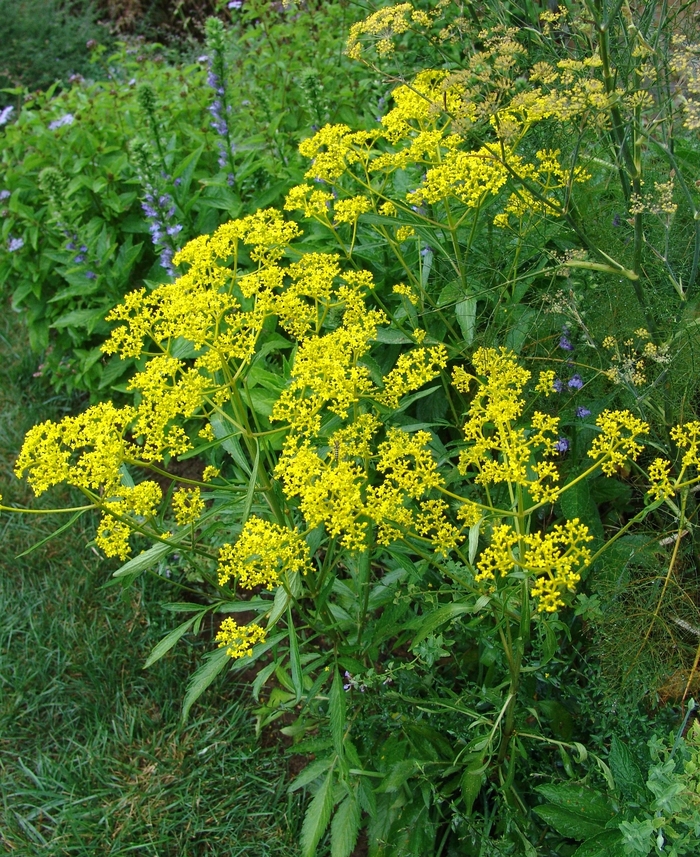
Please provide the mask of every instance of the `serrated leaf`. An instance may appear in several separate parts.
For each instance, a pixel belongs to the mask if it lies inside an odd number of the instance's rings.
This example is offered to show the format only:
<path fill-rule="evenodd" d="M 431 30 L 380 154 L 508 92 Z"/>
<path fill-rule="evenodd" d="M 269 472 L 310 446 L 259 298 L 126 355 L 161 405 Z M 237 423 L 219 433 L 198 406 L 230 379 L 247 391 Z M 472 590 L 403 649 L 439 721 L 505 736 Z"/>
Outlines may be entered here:
<path fill-rule="evenodd" d="M 343 756 L 343 741 L 345 729 L 346 713 L 346 698 L 342 680 L 339 671 L 336 666 L 334 677 L 329 696 L 329 711 L 330 729 L 335 751 L 339 756 Z"/>
<path fill-rule="evenodd" d="M 301 833 L 301 857 L 314 857 L 317 846 L 329 823 L 333 807 L 333 790 L 334 762 L 324 781 L 309 805 L 305 815 Z"/>
<path fill-rule="evenodd" d="M 334 760 L 333 756 L 325 759 L 318 759 L 306 765 L 287 788 L 287 793 L 292 793 L 307 785 L 322 776 L 330 767 Z"/>
<path fill-rule="evenodd" d="M 175 545 L 168 543 L 159 542 L 137 556 L 128 561 L 112 574 L 113 577 L 118 578 L 132 574 L 137 575 L 142 573 L 150 568 L 154 565 L 163 557 L 175 550 Z"/>
<path fill-rule="evenodd" d="M 627 798 L 632 798 L 645 793 L 645 779 L 636 761 L 626 745 L 613 735 L 611 743 L 611 747 L 608 761 L 616 784 Z"/>
<path fill-rule="evenodd" d="M 411 644 L 411 648 L 413 648 L 424 639 L 436 630 L 439 626 L 456 618 L 462 615 L 472 612 L 474 608 L 472 604 L 466 604 L 462 602 L 453 602 L 437 609 L 429 614 L 419 629 Z"/>
<path fill-rule="evenodd" d="M 622 833 L 618 830 L 606 830 L 582 842 L 571 857 L 627 857 L 628 853 L 624 845 L 624 838 Z"/>
<path fill-rule="evenodd" d="M 190 628 L 194 623 L 197 616 L 194 616 L 187 620 L 165 636 L 154 648 L 144 664 L 143 669 L 147 669 L 165 655 L 169 651 L 171 650 L 180 639 Z M 203 615 L 206 611 L 200 611 L 199 615 Z"/>
<path fill-rule="evenodd" d="M 331 825 L 331 851 L 332 857 L 349 857 L 353 851 L 359 834 L 361 816 L 359 803 L 354 795 L 350 794 L 340 804 L 333 818 Z"/>
<path fill-rule="evenodd" d="M 467 769 L 463 774 L 460 780 L 460 786 L 463 800 L 465 804 L 467 816 L 471 815 L 474 803 L 481 790 L 482 785 L 484 768 L 483 764 L 479 763 L 477 767 Z"/>
<path fill-rule="evenodd" d="M 561 783 L 559 784 L 543 784 L 536 787 L 536 791 L 552 804 L 567 809 L 603 826 L 616 814 L 610 799 L 596 790 L 580 785 L 569 783 Z"/>
<path fill-rule="evenodd" d="M 276 624 L 288 606 L 290 601 L 290 595 L 284 586 L 280 585 L 275 592 L 272 607 L 268 621 L 267 627 L 270 628 Z"/>
<path fill-rule="evenodd" d="M 398 762 L 392 766 L 387 775 L 381 782 L 377 790 L 378 793 L 387 793 L 396 791 L 414 774 L 417 768 L 417 764 L 416 760 L 411 759 Z"/>
<path fill-rule="evenodd" d="M 571 810 L 550 804 L 534 807 L 534 812 L 539 816 L 560 835 L 579 840 L 586 839 L 602 832 L 604 828 L 599 824 Z"/>
<path fill-rule="evenodd" d="M 227 655 L 225 646 L 206 655 L 205 663 L 200 666 L 191 677 L 188 686 L 183 702 L 182 711 L 182 720 L 185 721 L 193 704 L 210 685 L 231 659 Z"/>

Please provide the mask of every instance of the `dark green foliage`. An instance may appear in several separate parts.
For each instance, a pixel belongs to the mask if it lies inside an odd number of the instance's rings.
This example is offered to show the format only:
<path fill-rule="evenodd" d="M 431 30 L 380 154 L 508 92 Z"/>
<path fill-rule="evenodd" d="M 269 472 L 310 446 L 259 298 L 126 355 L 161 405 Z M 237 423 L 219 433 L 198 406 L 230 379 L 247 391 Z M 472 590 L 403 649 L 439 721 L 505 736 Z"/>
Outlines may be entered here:
<path fill-rule="evenodd" d="M 105 28 L 97 24 L 95 8 L 88 3 L 76 3 L 69 0 L 0 0 L 0 19 L 2 23 L 2 39 L 0 43 L 0 88 L 18 88 L 30 90 L 45 89 L 57 80 L 67 83 L 70 77 L 77 74 L 88 74 L 90 50 L 87 44 L 90 40 L 104 40 L 109 37 Z M 19 103 L 17 95 L 0 91 L 0 106 Z"/>

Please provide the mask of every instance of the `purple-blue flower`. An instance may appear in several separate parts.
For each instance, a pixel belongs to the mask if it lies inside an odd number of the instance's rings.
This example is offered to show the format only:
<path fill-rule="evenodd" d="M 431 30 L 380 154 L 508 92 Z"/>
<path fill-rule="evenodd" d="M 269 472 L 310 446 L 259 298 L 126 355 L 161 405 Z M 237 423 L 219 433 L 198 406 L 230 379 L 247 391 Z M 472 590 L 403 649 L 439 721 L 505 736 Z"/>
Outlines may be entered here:
<path fill-rule="evenodd" d="M 564 385 L 561 379 L 555 378 L 552 385 L 555 392 L 560 393 L 564 390 Z"/>
<path fill-rule="evenodd" d="M 94 271 L 88 271 L 85 273 L 85 277 L 91 280 L 92 280 L 96 279 L 97 275 Z"/>
<path fill-rule="evenodd" d="M 580 389 L 583 387 L 584 383 L 580 375 L 576 373 L 568 382 L 568 387 L 571 389 Z"/>
<path fill-rule="evenodd" d="M 230 0 L 227 5 L 229 10 L 237 10 L 241 9 L 242 5 L 243 5 L 242 0 Z"/>
<path fill-rule="evenodd" d="M 560 453 L 566 453 L 569 448 L 569 440 L 564 437 L 560 437 L 554 444 L 554 450 Z"/>
<path fill-rule="evenodd" d="M 48 126 L 49 130 L 55 130 L 61 127 L 73 124 L 75 118 L 73 114 L 67 113 L 61 117 L 51 122 Z"/>
<path fill-rule="evenodd" d="M 7 248 L 9 253 L 15 252 L 23 247 L 25 242 L 21 237 L 17 238 L 13 238 L 9 237 Z"/>
<path fill-rule="evenodd" d="M 567 334 L 562 334 L 559 341 L 559 348 L 566 351 L 573 351 L 574 347 L 566 335 Z"/>
<path fill-rule="evenodd" d="M 584 418 L 590 415 L 591 411 L 587 408 L 582 406 L 576 408 L 575 415 L 579 418 Z"/>
<path fill-rule="evenodd" d="M 7 199 L 11 196 L 11 192 L 8 190 L 4 190 L 0 191 L 0 201 L 3 201 Z"/>
<path fill-rule="evenodd" d="M 14 110 L 14 108 L 11 104 L 0 111 L 0 126 L 5 125 L 9 120 L 11 115 Z"/>

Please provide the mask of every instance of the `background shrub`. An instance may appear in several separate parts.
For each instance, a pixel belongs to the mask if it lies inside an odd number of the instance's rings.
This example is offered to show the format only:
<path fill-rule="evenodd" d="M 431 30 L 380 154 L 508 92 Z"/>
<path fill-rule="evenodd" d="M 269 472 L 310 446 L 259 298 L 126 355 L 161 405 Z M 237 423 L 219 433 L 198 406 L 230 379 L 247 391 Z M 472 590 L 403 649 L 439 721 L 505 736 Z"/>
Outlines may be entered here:
<path fill-rule="evenodd" d="M 96 11 L 92 3 L 76 3 L 69 0 L 0 0 L 0 19 L 3 23 L 3 36 L 0 45 L 0 89 L 21 88 L 28 90 L 46 89 L 58 80 L 68 81 L 75 74 L 86 74 L 90 68 L 88 43 L 91 39 L 104 41 L 110 37 L 105 28 L 97 23 Z M 0 108 L 17 102 L 16 94 L 0 92 Z"/>

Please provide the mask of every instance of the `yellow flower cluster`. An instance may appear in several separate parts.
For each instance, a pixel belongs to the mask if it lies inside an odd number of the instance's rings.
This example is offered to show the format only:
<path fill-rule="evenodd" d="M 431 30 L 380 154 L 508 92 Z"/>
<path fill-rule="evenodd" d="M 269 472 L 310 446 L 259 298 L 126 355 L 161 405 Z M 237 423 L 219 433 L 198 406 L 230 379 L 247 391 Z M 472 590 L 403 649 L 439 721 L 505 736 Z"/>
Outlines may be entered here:
<path fill-rule="evenodd" d="M 26 476 L 37 496 L 52 486 L 63 482 L 82 490 L 91 497 L 104 496 L 104 516 L 98 530 L 97 542 L 107 555 L 125 558 L 128 553 L 129 527 L 117 518 L 132 514 L 143 519 L 153 517 L 162 498 L 160 489 L 155 483 L 147 481 L 133 487 L 124 480 L 123 465 L 138 458 L 141 449 L 126 438 L 137 412 L 133 407 L 116 408 L 110 403 L 101 403 L 74 417 L 69 416 L 57 423 L 48 421 L 30 429 L 14 466 L 17 477 Z"/>
<path fill-rule="evenodd" d="M 537 450 L 546 458 L 554 454 L 559 419 L 539 412 L 533 412 L 529 433 L 513 424 L 521 416 L 525 403 L 521 396 L 523 388 L 531 374 L 518 364 L 514 354 L 504 349 L 478 349 L 472 358 L 475 369 L 484 380 L 472 378 L 459 366 L 453 372 L 453 385 L 464 393 L 468 391 L 472 381 L 476 380 L 478 386 L 471 403 L 463 433 L 468 445 L 461 451 L 458 465 L 460 473 L 465 474 L 471 466 L 477 470 L 476 483 L 484 485 L 506 482 L 526 488 L 536 502 L 554 502 L 560 494 L 556 484 L 560 475 L 552 461 L 533 462 L 533 455 Z"/>
<path fill-rule="evenodd" d="M 548 534 L 537 533 L 520 537 L 509 524 L 500 524 L 493 528 L 490 545 L 483 550 L 477 563 L 478 573 L 475 578 L 476 582 L 492 580 L 505 576 L 518 569 L 523 569 L 531 574 L 535 579 L 531 589 L 531 597 L 538 598 L 538 612 L 553 612 L 564 606 L 563 595 L 566 591 L 573 591 L 580 578 L 580 572 L 591 561 L 591 553 L 584 545 L 593 538 L 585 525 L 576 518 L 561 525 L 556 525 Z"/>
<path fill-rule="evenodd" d="M 362 46 L 361 37 L 367 35 L 371 36 L 379 55 L 384 56 L 392 53 L 394 49 L 393 36 L 403 34 L 410 28 L 410 18 L 413 8 L 412 3 L 404 3 L 377 10 L 366 19 L 352 25 L 346 47 L 346 52 L 349 57 L 359 60 L 362 56 Z"/>
<path fill-rule="evenodd" d="M 242 658 L 251 655 L 255 644 L 259 642 L 264 642 L 266 635 L 265 629 L 255 623 L 241 627 L 233 618 L 227 617 L 221 622 L 220 629 L 215 638 L 220 647 L 228 646 L 226 654 L 232 658 Z"/>
<path fill-rule="evenodd" d="M 428 348 L 417 348 L 400 355 L 396 365 L 384 378 L 384 389 L 376 397 L 377 401 L 391 408 L 396 408 L 401 398 L 409 392 L 416 390 L 439 375 L 441 369 L 445 368 L 447 364 L 447 352 L 444 344 Z"/>
<path fill-rule="evenodd" d="M 294 530 L 269 522 L 257 517 L 251 517 L 246 523 L 235 545 L 225 544 L 220 548 L 218 562 L 219 583 L 223 586 L 233 577 L 243 588 L 249 589 L 259 585 L 272 590 L 279 584 L 281 574 L 285 571 L 306 574 L 311 569 L 308 547 L 302 537 Z"/>
<path fill-rule="evenodd" d="M 596 418 L 596 424 L 600 430 L 600 434 L 595 437 L 588 454 L 593 459 L 605 458 L 601 466 L 602 471 L 607 475 L 614 475 L 617 469 L 623 466 L 628 457 L 635 461 L 643 447 L 638 441 L 639 437 L 649 432 L 648 424 L 635 417 L 628 410 L 620 410 L 616 411 L 606 410 Z"/>
<path fill-rule="evenodd" d="M 201 516 L 204 511 L 205 507 L 199 488 L 189 489 L 180 488 L 173 495 L 171 502 L 176 521 L 179 526 L 183 526 L 195 523 Z"/>

